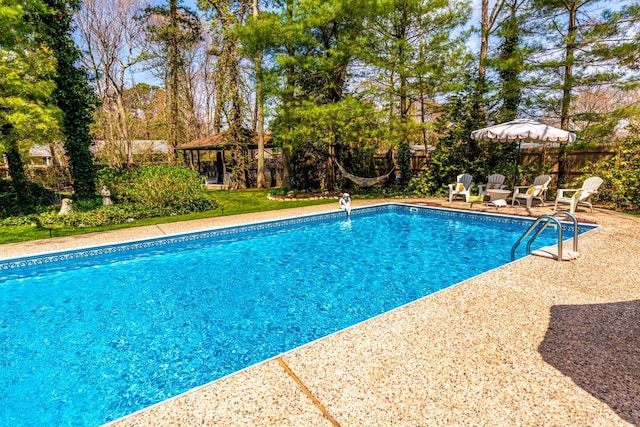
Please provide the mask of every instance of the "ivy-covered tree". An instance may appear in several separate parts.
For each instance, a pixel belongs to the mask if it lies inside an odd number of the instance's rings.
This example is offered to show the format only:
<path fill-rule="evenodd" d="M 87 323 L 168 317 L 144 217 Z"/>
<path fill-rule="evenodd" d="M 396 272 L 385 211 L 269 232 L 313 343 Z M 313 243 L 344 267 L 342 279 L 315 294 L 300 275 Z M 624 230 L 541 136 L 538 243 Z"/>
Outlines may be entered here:
<path fill-rule="evenodd" d="M 248 104 L 245 99 L 243 88 L 245 81 L 241 65 L 243 57 L 241 51 L 241 43 L 239 33 L 253 7 L 252 0 L 201 0 L 200 5 L 211 12 L 210 21 L 218 43 L 211 47 L 218 60 L 216 74 L 216 103 L 214 117 L 214 131 L 219 133 L 224 125 L 227 126 L 234 145 L 233 164 L 234 188 L 246 188 L 248 167 L 247 160 L 245 155 L 243 136 L 248 116 Z"/>
<path fill-rule="evenodd" d="M 219 129 L 222 124 L 222 117 L 223 108 L 228 104 L 234 110 L 233 100 L 241 101 L 240 96 L 240 85 L 228 84 L 233 82 L 232 77 L 240 73 L 239 64 L 229 61 L 230 56 L 248 58 L 253 64 L 253 75 L 249 74 L 246 79 L 251 82 L 245 85 L 249 92 L 247 98 L 253 98 L 254 105 L 250 128 L 256 133 L 257 143 L 257 153 L 256 188 L 266 188 L 266 182 L 264 173 L 265 159 L 265 90 L 266 80 L 263 71 L 263 62 L 267 48 L 272 43 L 268 38 L 272 31 L 264 18 L 270 14 L 260 11 L 260 3 L 269 4 L 265 1 L 252 0 L 228 1 L 219 1 L 201 0 L 205 4 L 210 5 L 215 11 L 216 20 L 213 24 L 215 31 L 215 36 L 221 41 L 220 46 L 211 50 L 219 57 L 217 77 L 218 83 L 217 97 L 219 101 L 216 107 L 216 116 L 215 126 Z M 249 103 L 245 102 L 240 110 L 243 114 L 237 118 L 244 123 L 243 115 L 247 115 Z M 235 96 L 229 91 L 233 87 L 238 87 Z M 235 124 L 229 123 L 229 127 L 233 128 Z M 249 17 L 249 5 L 252 12 Z"/>
<path fill-rule="evenodd" d="M 92 141 L 89 131 L 90 126 L 93 122 L 93 113 L 97 100 L 93 89 L 90 85 L 86 70 L 77 66 L 81 53 L 73 41 L 73 30 L 72 25 L 73 15 L 80 6 L 80 0 L 42 0 L 43 6 L 29 10 L 29 19 L 37 27 L 37 39 L 47 45 L 53 53 L 56 64 L 55 89 L 53 93 L 54 102 L 62 112 L 62 129 L 64 136 L 64 147 L 69 161 L 75 196 L 79 199 L 89 199 L 95 197 L 96 179 L 92 156 L 89 150 Z"/>
<path fill-rule="evenodd" d="M 489 50 L 489 40 L 490 36 L 498 27 L 497 22 L 502 10 L 505 5 L 505 0 L 495 0 L 490 8 L 489 0 L 481 0 L 481 6 L 480 33 L 480 47 L 478 59 L 478 70 L 476 79 L 474 96 L 476 105 L 473 112 L 478 116 L 478 121 L 482 123 L 487 119 L 486 114 L 484 98 L 487 94 L 487 66 Z"/>
<path fill-rule="evenodd" d="M 499 91 L 500 104 L 496 122 L 505 122 L 517 119 L 523 99 L 523 92 L 528 83 L 524 79 L 525 65 L 525 57 L 527 53 L 524 37 L 528 34 L 524 24 L 528 16 L 523 10 L 523 0 L 505 0 L 503 8 L 503 18 L 500 22 L 497 32 L 499 40 L 498 54 L 493 63 L 499 77 Z"/>

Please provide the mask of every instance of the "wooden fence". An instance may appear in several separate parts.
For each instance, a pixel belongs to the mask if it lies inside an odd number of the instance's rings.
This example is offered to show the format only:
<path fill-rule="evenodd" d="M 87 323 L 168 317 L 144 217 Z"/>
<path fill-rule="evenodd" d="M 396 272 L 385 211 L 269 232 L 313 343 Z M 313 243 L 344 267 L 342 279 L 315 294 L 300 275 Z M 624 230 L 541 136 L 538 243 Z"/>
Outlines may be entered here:
<path fill-rule="evenodd" d="M 567 181 L 582 174 L 581 169 L 590 162 L 595 162 L 606 159 L 610 159 L 617 154 L 616 148 L 601 147 L 590 149 L 573 149 L 566 153 L 567 168 L 568 172 L 567 177 Z M 521 150 L 520 155 L 519 164 L 523 167 L 543 165 L 550 168 L 550 173 L 554 178 L 554 182 L 557 177 L 558 165 L 558 158 L 557 149 L 541 148 L 529 148 Z M 423 152 L 417 152 L 412 154 L 411 159 L 411 168 L 416 172 L 422 169 L 428 160 L 428 155 Z M 0 178 L 8 178 L 8 171 L 5 165 L 0 164 Z M 32 165 L 25 165 L 26 168 L 31 168 L 35 166 Z M 38 165 L 37 168 L 41 170 L 43 166 Z"/>
<path fill-rule="evenodd" d="M 615 156 L 617 152 L 615 148 L 601 148 L 579 149 L 573 149 L 567 152 L 565 156 L 567 175 L 565 182 L 583 174 L 582 170 L 588 163 L 604 160 L 608 160 Z M 520 152 L 519 165 L 523 167 L 542 165 L 549 168 L 551 174 L 555 181 L 558 171 L 558 150 L 541 147 L 533 149 L 522 149 Z"/>

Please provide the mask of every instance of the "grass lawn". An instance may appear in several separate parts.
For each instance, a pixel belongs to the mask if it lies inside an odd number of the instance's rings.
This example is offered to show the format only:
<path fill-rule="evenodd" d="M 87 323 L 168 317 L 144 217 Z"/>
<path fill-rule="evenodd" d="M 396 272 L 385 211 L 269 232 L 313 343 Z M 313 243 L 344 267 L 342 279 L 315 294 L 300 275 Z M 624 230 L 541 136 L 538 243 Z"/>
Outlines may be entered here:
<path fill-rule="evenodd" d="M 52 237 L 58 237 L 134 227 L 206 218 L 264 211 L 333 203 L 337 203 L 336 199 L 308 200 L 283 202 L 267 200 L 268 190 L 248 189 L 250 190 L 234 191 L 229 190 L 209 191 L 209 195 L 218 202 L 218 208 L 212 211 L 184 215 L 144 219 L 133 221 L 135 222 L 101 227 L 73 228 L 58 228 L 51 230 L 34 226 L 22 226 L 0 227 L 0 244 L 27 241 Z"/>

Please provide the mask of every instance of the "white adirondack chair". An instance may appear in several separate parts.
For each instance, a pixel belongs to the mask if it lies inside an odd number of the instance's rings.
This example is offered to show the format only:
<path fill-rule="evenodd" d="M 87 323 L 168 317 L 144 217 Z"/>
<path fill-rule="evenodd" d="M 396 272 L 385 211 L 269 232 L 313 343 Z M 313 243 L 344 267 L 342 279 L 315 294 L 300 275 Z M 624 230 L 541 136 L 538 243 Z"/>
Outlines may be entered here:
<path fill-rule="evenodd" d="M 482 184 L 478 185 L 479 195 L 485 196 L 489 196 L 488 190 L 495 189 L 502 189 L 505 187 L 504 183 L 505 179 L 506 179 L 504 175 L 498 174 L 494 174 L 489 176 L 486 184 Z"/>
<path fill-rule="evenodd" d="M 599 188 L 603 182 L 602 178 L 595 176 L 586 179 L 580 189 L 558 189 L 557 195 L 554 207 L 554 211 L 557 210 L 558 203 L 567 204 L 570 206 L 569 212 L 573 214 L 579 205 L 584 205 L 589 207 L 592 213 L 594 211 L 590 200 L 593 195 L 597 193 Z M 568 195 L 566 193 L 573 193 L 574 194 Z"/>
<path fill-rule="evenodd" d="M 465 201 L 467 201 L 471 195 L 471 190 L 474 185 L 472 181 L 473 179 L 472 175 L 466 173 L 457 176 L 456 184 L 449 184 L 449 202 L 452 202 L 455 196 L 461 196 L 465 197 Z"/>
<path fill-rule="evenodd" d="M 536 178 L 531 186 L 518 186 L 514 187 L 514 191 L 512 197 L 512 207 L 517 200 L 519 204 L 521 199 L 525 199 L 527 209 L 531 208 L 533 200 L 536 199 L 540 201 L 542 206 L 544 206 L 544 197 L 552 178 L 550 175 L 541 175 Z"/>

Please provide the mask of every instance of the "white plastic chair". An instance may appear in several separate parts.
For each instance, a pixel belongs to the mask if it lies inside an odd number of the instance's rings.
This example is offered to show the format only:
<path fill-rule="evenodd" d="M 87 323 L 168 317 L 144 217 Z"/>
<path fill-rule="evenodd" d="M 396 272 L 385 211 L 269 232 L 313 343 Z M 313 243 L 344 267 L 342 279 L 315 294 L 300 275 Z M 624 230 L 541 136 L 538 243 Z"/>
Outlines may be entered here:
<path fill-rule="evenodd" d="M 449 202 L 452 202 L 455 196 L 464 196 L 467 202 L 471 194 L 471 190 L 474 185 L 472 181 L 473 179 L 472 175 L 466 173 L 457 176 L 456 184 L 449 184 Z"/>
<path fill-rule="evenodd" d="M 558 189 L 557 195 L 554 207 L 554 211 L 557 210 L 558 203 L 569 204 L 570 206 L 569 212 L 573 214 L 579 205 L 584 205 L 589 207 L 592 213 L 593 209 L 590 199 L 594 194 L 598 193 L 599 188 L 603 182 L 602 178 L 595 176 L 586 179 L 580 189 Z M 567 196 L 566 193 L 570 193 L 573 192 L 572 196 Z"/>
<path fill-rule="evenodd" d="M 525 199 L 527 209 L 531 208 L 533 200 L 536 199 L 540 201 L 542 206 L 544 206 L 544 197 L 552 178 L 550 175 L 541 175 L 536 178 L 531 186 L 515 186 L 512 196 L 512 207 L 516 201 L 521 202 L 517 199 Z"/>
<path fill-rule="evenodd" d="M 489 196 L 488 190 L 495 189 L 502 189 L 505 187 L 504 183 L 505 179 L 506 179 L 504 175 L 498 174 L 494 174 L 489 176 L 487 180 L 487 184 L 482 184 L 478 185 L 479 195 L 484 196 Z"/>

